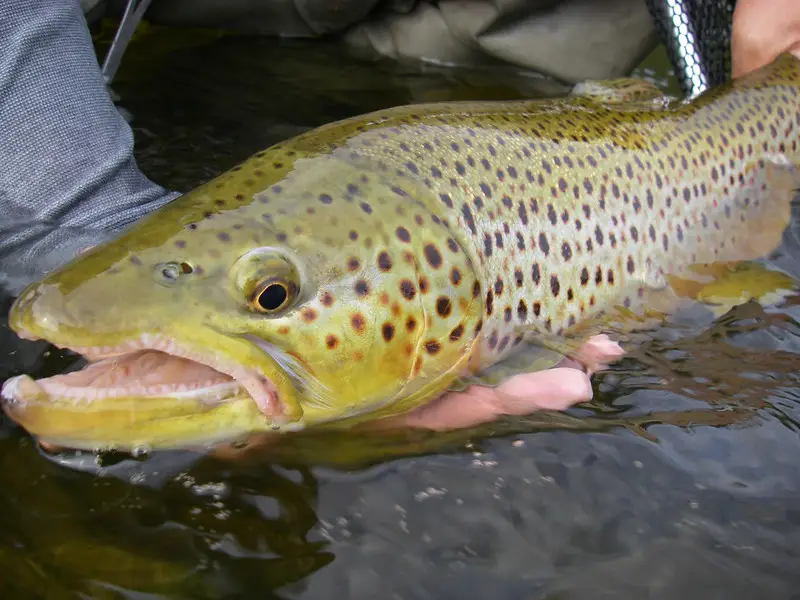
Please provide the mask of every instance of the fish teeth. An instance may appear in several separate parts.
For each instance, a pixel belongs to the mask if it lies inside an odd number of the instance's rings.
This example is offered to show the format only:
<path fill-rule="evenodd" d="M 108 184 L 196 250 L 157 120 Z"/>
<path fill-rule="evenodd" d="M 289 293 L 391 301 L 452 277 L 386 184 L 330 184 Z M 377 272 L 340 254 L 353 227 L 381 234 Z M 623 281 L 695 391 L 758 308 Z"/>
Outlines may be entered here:
<path fill-rule="evenodd" d="M 71 346 L 67 349 L 83 355 L 90 360 L 98 360 L 141 350 L 154 350 L 196 362 L 210 367 L 220 372 L 220 377 L 189 385 L 182 383 L 174 385 L 161 384 L 148 387 L 100 388 L 75 388 L 55 383 L 49 383 L 45 389 L 45 393 L 76 399 L 84 399 L 91 395 L 93 399 L 116 397 L 128 394 L 151 395 L 157 394 L 178 397 L 185 394 L 196 394 L 200 390 L 201 399 L 206 398 L 218 401 L 236 392 L 237 389 L 247 389 L 247 383 L 260 380 L 251 371 L 236 364 L 220 365 L 194 352 L 188 352 L 170 339 L 152 333 L 143 333 L 137 339 L 115 346 L 90 347 L 82 346 Z M 257 391 L 266 391 L 274 402 L 274 392 L 270 383 L 268 391 L 259 383 Z M 259 406 L 264 411 L 272 407 Z M 211 395 L 207 395 L 213 388 L 217 388 Z"/>

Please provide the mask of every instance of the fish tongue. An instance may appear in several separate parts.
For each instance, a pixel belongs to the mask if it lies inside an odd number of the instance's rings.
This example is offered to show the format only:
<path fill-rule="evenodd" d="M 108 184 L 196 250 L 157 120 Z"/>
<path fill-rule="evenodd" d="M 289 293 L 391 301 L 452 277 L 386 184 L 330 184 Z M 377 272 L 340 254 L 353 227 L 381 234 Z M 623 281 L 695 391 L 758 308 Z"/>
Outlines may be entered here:
<path fill-rule="evenodd" d="M 282 422 L 283 411 L 275 388 L 268 379 L 261 375 L 254 375 L 241 382 L 256 404 L 261 413 L 273 421 Z"/>

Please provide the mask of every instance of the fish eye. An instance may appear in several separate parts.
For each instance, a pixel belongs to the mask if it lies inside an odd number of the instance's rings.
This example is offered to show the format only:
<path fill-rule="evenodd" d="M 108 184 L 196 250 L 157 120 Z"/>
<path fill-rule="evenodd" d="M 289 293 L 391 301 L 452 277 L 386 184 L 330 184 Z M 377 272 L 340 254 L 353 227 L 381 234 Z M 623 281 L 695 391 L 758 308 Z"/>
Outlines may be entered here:
<path fill-rule="evenodd" d="M 289 286 L 285 282 L 273 280 L 257 287 L 251 302 L 254 308 L 260 312 L 269 313 L 278 311 L 286 307 L 291 299 Z"/>
<path fill-rule="evenodd" d="M 272 248 L 265 247 L 252 250 L 238 258 L 231 268 L 230 275 L 233 285 L 231 291 L 239 301 L 243 301 L 249 311 L 269 316 L 275 316 L 288 310 L 295 304 L 302 292 L 301 278 L 295 263 L 282 253 Z"/>

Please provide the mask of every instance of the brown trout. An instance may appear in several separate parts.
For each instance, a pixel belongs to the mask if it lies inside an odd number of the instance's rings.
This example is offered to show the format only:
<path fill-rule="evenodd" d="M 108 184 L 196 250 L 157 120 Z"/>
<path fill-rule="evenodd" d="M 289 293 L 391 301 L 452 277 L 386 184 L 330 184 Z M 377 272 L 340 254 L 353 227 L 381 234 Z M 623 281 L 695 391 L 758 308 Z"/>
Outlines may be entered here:
<path fill-rule="evenodd" d="M 409 411 L 525 349 L 532 357 L 527 370 L 543 369 L 570 353 L 592 332 L 632 328 L 661 298 L 675 294 L 680 281 L 714 281 L 715 266 L 761 258 L 781 244 L 797 179 L 800 114 L 800 62 L 787 55 L 757 72 L 685 102 L 664 98 L 656 89 L 632 80 L 586 83 L 566 98 L 515 102 L 471 102 L 400 107 L 334 123 L 277 144 L 141 220 L 115 240 L 90 250 L 26 289 L 11 308 L 10 325 L 21 337 L 45 340 L 81 354 L 92 362 L 83 370 L 36 381 L 23 374 L 4 383 L 4 409 L 9 416 L 43 441 L 75 448 L 173 447 L 221 440 L 256 431 L 293 431 L 310 427 L 340 427 Z"/>

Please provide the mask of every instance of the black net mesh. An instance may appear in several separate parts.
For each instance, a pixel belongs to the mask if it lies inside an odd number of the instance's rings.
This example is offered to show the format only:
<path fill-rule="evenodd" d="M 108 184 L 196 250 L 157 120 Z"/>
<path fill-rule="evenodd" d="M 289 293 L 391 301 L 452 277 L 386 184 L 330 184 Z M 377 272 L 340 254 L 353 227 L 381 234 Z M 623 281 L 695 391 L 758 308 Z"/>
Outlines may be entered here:
<path fill-rule="evenodd" d="M 654 19 L 657 30 L 666 48 L 682 90 L 688 96 L 693 96 L 728 79 L 730 75 L 730 39 L 733 11 L 736 0 L 645 0 Z"/>

